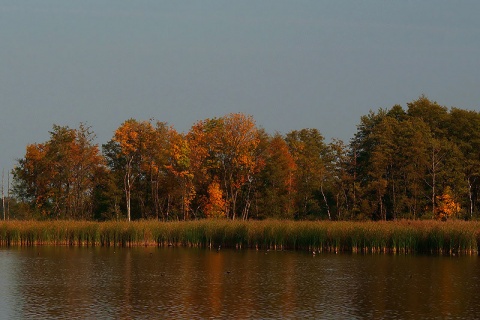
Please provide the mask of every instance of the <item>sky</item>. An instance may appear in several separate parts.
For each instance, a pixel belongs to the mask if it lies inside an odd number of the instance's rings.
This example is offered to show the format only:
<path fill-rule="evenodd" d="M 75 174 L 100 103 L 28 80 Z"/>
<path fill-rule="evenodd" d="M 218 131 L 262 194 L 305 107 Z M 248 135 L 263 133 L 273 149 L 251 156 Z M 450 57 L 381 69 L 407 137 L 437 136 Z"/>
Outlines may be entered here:
<path fill-rule="evenodd" d="M 329 0 L 189 0 L 175 1 L 153 0 L 0 0 L 0 169 L 11 170 L 18 159 L 24 156 L 26 144 L 46 142 L 53 124 L 77 128 L 81 122 L 91 126 L 100 145 L 111 139 L 116 128 L 127 119 L 147 120 L 152 119 L 167 122 L 181 132 L 187 132 L 196 121 L 238 112 L 252 115 L 258 125 L 271 133 L 312 128 L 318 129 L 328 142 L 333 138 L 350 141 L 363 114 L 400 103 L 403 107 L 423 94 L 444 106 L 480 111 L 480 1 L 422 0 L 385 1 Z"/>

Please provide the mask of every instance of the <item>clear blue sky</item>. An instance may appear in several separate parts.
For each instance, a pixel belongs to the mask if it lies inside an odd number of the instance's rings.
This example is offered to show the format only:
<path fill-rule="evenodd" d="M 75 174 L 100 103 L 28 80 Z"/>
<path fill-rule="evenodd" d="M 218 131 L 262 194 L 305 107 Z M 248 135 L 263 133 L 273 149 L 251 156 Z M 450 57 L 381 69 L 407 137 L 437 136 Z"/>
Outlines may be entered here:
<path fill-rule="evenodd" d="M 259 125 L 271 133 L 306 128 L 317 128 L 329 140 L 334 137 L 347 141 L 354 135 L 361 116 L 381 107 L 388 108 L 396 104 L 404 105 L 423 94 L 443 105 L 480 110 L 480 1 L 422 0 L 385 1 L 261 0 L 218 1 L 104 0 L 0 0 L 0 168 L 11 169 L 15 159 L 23 156 L 26 144 L 46 141 L 53 124 L 75 127 L 82 121 L 91 125 L 100 144 L 107 142 L 121 123 L 129 118 L 144 120 L 151 118 L 168 122 L 180 131 L 187 131 L 195 121 L 236 112 L 252 114 Z"/>

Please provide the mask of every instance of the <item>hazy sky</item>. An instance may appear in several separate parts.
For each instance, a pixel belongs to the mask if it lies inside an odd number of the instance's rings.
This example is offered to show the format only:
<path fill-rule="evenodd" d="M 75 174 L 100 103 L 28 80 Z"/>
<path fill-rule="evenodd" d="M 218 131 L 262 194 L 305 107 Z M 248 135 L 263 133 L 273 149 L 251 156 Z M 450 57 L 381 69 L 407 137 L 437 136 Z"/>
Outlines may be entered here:
<path fill-rule="evenodd" d="M 423 94 L 443 105 L 480 110 L 480 1 L 422 0 L 382 1 L 264 0 L 184 0 L 180 1 L 142 0 L 0 0 L 0 168 L 11 169 L 15 159 L 24 156 L 26 144 L 47 141 L 53 124 L 77 127 L 81 121 L 91 125 L 99 144 L 107 142 L 121 123 L 130 118 L 145 120 L 152 118 L 170 123 L 179 131 L 187 131 L 195 121 L 236 112 L 252 114 L 258 125 L 273 133 L 305 128 L 318 128 L 328 142 L 333 137 L 348 141 L 355 132 L 361 116 L 381 107 L 388 108 L 396 104 L 404 105 Z"/>

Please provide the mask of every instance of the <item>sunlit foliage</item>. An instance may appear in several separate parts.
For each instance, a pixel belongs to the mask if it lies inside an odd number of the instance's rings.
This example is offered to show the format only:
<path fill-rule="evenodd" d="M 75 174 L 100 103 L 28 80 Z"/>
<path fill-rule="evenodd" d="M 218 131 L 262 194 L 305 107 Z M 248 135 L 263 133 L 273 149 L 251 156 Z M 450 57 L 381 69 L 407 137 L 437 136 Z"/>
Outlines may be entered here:
<path fill-rule="evenodd" d="M 475 219 L 480 217 L 480 112 L 446 107 L 422 95 L 405 106 L 378 109 L 362 116 L 353 139 L 348 143 L 335 139 L 326 144 L 319 129 L 308 128 L 270 135 L 257 126 L 252 116 L 240 112 L 198 121 L 185 133 L 178 132 L 163 121 L 128 119 L 115 130 L 111 140 L 102 146 L 103 157 L 94 141 L 94 133 L 82 123 L 77 130 L 54 125 L 48 142 L 29 144 L 14 170 L 13 192 L 15 207 L 24 210 L 11 216 L 17 218 L 121 220 L 153 219 L 167 221 L 223 217 L 230 220 L 267 219 L 326 220 Z"/>

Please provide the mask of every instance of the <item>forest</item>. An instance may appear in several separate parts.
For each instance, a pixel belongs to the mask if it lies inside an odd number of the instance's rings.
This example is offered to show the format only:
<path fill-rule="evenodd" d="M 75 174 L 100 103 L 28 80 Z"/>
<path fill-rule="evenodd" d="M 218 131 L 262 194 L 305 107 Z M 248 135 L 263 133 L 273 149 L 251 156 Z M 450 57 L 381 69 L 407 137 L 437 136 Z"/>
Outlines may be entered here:
<path fill-rule="evenodd" d="M 338 140 L 326 141 L 318 129 L 309 128 L 272 134 L 257 126 L 252 116 L 238 113 L 197 121 L 186 134 L 178 132 L 168 123 L 152 120 L 128 119 L 115 130 L 111 140 L 99 147 L 92 128 L 82 123 L 76 128 L 54 125 L 47 142 L 28 144 L 25 153 L 12 171 L 12 182 L 1 208 L 4 219 L 73 220 L 136 220 L 147 219 L 164 221 L 215 218 L 234 220 L 290 219 L 295 220 L 368 220 L 433 219 L 442 220 L 453 219 L 472 220 L 480 217 L 480 113 L 475 111 L 443 106 L 422 95 L 404 108 L 399 105 L 373 111 L 361 117 L 355 135 L 348 143 Z"/>

